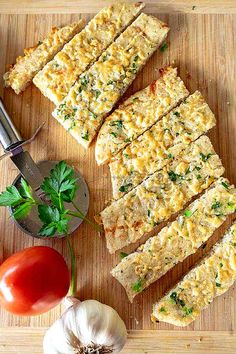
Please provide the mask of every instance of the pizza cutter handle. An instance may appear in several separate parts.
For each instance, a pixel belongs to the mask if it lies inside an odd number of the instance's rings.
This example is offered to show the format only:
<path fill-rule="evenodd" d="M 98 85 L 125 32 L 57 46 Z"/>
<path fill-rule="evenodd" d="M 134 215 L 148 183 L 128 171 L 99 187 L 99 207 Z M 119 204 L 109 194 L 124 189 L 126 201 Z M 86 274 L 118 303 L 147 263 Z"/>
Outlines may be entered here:
<path fill-rule="evenodd" d="M 22 144 L 23 140 L 20 134 L 17 130 L 13 123 L 4 106 L 2 99 L 0 97 L 0 142 L 2 145 L 5 151 L 10 151 L 19 145 Z"/>

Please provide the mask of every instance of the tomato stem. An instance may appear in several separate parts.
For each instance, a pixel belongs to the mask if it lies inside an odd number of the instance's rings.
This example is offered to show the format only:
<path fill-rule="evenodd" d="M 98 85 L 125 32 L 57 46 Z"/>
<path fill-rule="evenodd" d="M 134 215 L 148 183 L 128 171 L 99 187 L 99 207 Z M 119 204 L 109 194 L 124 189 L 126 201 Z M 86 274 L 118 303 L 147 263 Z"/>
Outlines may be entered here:
<path fill-rule="evenodd" d="M 68 250 L 70 256 L 71 270 L 71 282 L 70 286 L 69 293 L 71 296 L 74 296 L 76 292 L 76 268 L 75 255 L 73 247 L 71 241 L 70 237 L 67 233 L 66 237 Z"/>

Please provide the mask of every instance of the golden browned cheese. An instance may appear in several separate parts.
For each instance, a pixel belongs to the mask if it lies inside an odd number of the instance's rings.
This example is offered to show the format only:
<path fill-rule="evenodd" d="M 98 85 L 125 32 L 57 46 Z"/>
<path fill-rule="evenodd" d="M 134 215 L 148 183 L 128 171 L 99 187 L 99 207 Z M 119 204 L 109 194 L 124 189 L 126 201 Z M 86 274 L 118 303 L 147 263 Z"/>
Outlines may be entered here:
<path fill-rule="evenodd" d="M 202 310 L 206 308 L 211 304 L 215 297 L 222 295 L 232 286 L 236 279 L 236 221 L 227 232 L 221 241 L 217 244 L 215 246 L 207 257 L 197 266 L 193 269 L 164 297 L 153 306 L 152 321 L 163 321 L 178 326 L 187 326 L 199 316 Z"/>
<path fill-rule="evenodd" d="M 230 214 L 234 213 L 236 206 L 236 190 L 233 185 L 230 185 L 228 180 L 224 178 L 220 178 L 213 184 L 212 188 L 208 189 L 201 197 L 190 204 L 186 210 L 179 215 L 177 219 L 166 226 L 156 235 L 148 239 L 145 244 L 139 247 L 136 252 L 130 254 L 126 257 L 112 270 L 112 274 L 124 287 L 131 302 L 136 295 L 141 292 L 151 284 L 159 279 L 179 262 L 181 262 L 194 252 L 210 238 L 217 228 L 219 228 Z"/>
<path fill-rule="evenodd" d="M 200 92 L 197 91 L 188 97 L 181 105 L 174 109 L 161 120 L 155 124 L 152 128 L 135 140 L 117 155 L 109 165 L 111 174 L 112 184 L 113 196 L 116 200 L 132 189 L 140 183 L 149 175 L 162 168 L 178 155 L 186 146 L 213 127 L 216 122 L 214 115 L 205 101 Z"/>
<path fill-rule="evenodd" d="M 123 148 L 149 128 L 178 104 L 189 95 L 189 93 L 180 77 L 177 74 L 177 69 L 170 66 L 160 70 L 161 76 L 159 79 L 153 82 L 147 87 L 131 96 L 114 111 L 111 115 L 107 117 L 100 130 L 97 138 L 95 152 L 96 160 L 99 165 L 106 163 L 110 160 Z"/>
<path fill-rule="evenodd" d="M 165 24 L 154 17 L 145 14 L 141 14 L 117 39 L 86 72 L 82 74 L 71 89 L 66 97 L 60 105 L 54 110 L 53 115 L 71 134 L 83 147 L 88 148 L 96 135 L 104 119 L 109 113 L 119 99 L 124 93 L 148 59 L 158 47 L 166 37 L 169 29 Z"/>
<path fill-rule="evenodd" d="M 87 26 L 68 43 L 64 47 L 35 77 L 33 81 L 35 85 L 39 88 L 44 95 L 57 105 L 65 98 L 69 90 L 81 73 L 87 69 L 89 65 L 95 62 L 102 53 L 129 24 L 140 12 L 144 5 L 143 3 L 118 3 L 104 8 L 89 22 Z"/>
<path fill-rule="evenodd" d="M 7 72 L 3 76 L 6 88 L 10 86 L 15 92 L 17 94 L 25 90 L 25 88 L 29 85 L 33 78 L 53 57 L 74 35 L 81 31 L 84 26 L 85 22 L 84 20 L 79 20 L 79 21 L 66 26 L 61 28 L 57 27 L 53 28 L 49 35 L 41 42 L 40 40 L 35 47 L 31 48 L 25 49 L 24 56 L 16 58 L 16 64 Z"/>
<path fill-rule="evenodd" d="M 129 244 L 137 241 L 141 236 L 150 231 L 158 224 L 163 221 L 168 219 L 172 214 L 181 210 L 188 201 L 194 196 L 200 193 L 224 173 L 224 169 L 219 157 L 215 152 L 213 147 L 208 137 L 203 136 L 191 144 L 171 163 L 155 173 L 145 180 L 138 186 L 118 200 L 114 201 L 100 213 L 100 220 L 103 225 L 108 249 L 112 253 L 121 248 Z"/>

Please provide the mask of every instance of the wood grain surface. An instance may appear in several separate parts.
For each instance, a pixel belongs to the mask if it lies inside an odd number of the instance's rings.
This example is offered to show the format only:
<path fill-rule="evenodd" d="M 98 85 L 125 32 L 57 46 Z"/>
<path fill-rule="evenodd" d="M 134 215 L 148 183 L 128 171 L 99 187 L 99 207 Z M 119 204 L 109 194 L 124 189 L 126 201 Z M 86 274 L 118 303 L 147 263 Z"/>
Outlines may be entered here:
<path fill-rule="evenodd" d="M 179 332 L 168 330 L 161 331 L 143 330 L 134 330 L 129 332 L 129 338 L 127 344 L 120 354 L 183 354 L 187 353 L 192 354 L 206 354 L 210 353 L 219 354 L 225 353 L 230 354 L 235 354 L 235 339 L 233 333 L 229 331 L 218 331 L 217 336 L 215 331 L 179 331 Z M 44 334 L 46 330 L 45 328 L 17 328 L 6 328 L 0 331 L 0 353 L 9 354 L 42 354 L 42 343 Z"/>
<path fill-rule="evenodd" d="M 168 39 L 168 49 L 163 53 L 157 51 L 142 71 L 126 94 L 126 97 L 149 84 L 152 80 L 158 77 L 158 68 L 168 64 L 177 65 L 182 78 L 191 92 L 197 89 L 201 91 L 217 118 L 217 126 L 209 134 L 215 148 L 221 157 L 226 170 L 225 176 L 236 185 L 236 122 L 235 118 L 236 104 L 235 64 L 236 44 L 235 38 L 236 28 L 235 1 L 194 1 L 191 7 L 201 3 L 202 11 L 184 11 L 182 6 L 189 8 L 190 1 L 157 1 L 148 0 L 147 12 L 151 13 L 168 23 L 171 29 Z M 129 330 L 132 330 L 126 353 L 188 353 L 190 348 L 177 346 L 178 339 L 184 338 L 183 343 L 195 343 L 199 331 L 205 331 L 206 342 L 204 347 L 195 348 L 191 353 L 205 352 L 218 353 L 232 353 L 236 351 L 236 290 L 234 286 L 204 311 L 198 320 L 183 330 L 167 324 L 151 324 L 150 317 L 152 304 L 205 254 L 230 224 L 230 218 L 211 239 L 206 247 L 178 265 L 136 298 L 132 306 L 128 301 L 125 292 L 119 283 L 112 278 L 109 272 L 119 260 L 119 255 L 109 255 L 103 238 L 84 223 L 73 235 L 73 244 L 75 248 L 78 272 L 78 292 L 80 300 L 94 298 L 115 308 L 124 320 Z M 15 124 L 25 138 L 29 138 L 42 122 L 46 122 L 44 129 L 35 141 L 27 148 L 35 160 L 59 160 L 64 159 L 79 170 L 87 181 L 90 191 L 90 217 L 104 208 L 105 202 L 111 198 L 111 184 L 107 166 L 97 167 L 94 157 L 94 147 L 87 151 L 83 150 L 73 139 L 51 116 L 53 105 L 32 85 L 20 96 L 15 95 L 10 89 L 4 89 L 1 80 L 0 93 Z M 44 36 L 52 26 L 66 24 L 81 17 L 74 12 L 81 12 L 86 19 L 92 18 L 90 14 L 111 1 L 94 1 L 88 0 L 77 2 L 57 2 L 58 6 L 53 8 L 54 1 L 0 1 L 0 31 L 1 45 L 0 70 L 1 78 L 9 63 L 14 63 L 16 56 L 22 54 L 23 48 L 31 46 Z M 49 326 L 62 313 L 59 306 L 46 314 L 32 318 L 13 316 L 0 308 L 0 353 L 30 353 L 30 343 L 26 344 L 25 351 L 13 347 L 18 337 L 24 346 L 24 336 L 32 336 L 32 345 L 35 354 L 40 353 L 38 333 L 42 336 L 45 327 Z M 67 258 L 66 244 L 64 240 L 38 240 L 25 235 L 15 227 L 6 210 L 0 209 L 0 247 L 4 259 L 14 252 L 33 245 L 46 245 L 54 247 Z M 17 170 L 8 158 L 0 162 L 0 191 L 10 184 L 17 174 Z M 163 349 L 163 338 L 173 344 L 173 351 Z M 129 253 L 145 240 L 145 236 L 140 242 L 123 250 Z M 150 332 L 155 329 L 167 330 L 173 332 Z M 147 343 L 141 352 L 140 344 Z M 7 327 L 20 326 L 17 330 Z M 48 14 L 52 12 L 62 12 L 59 14 Z M 134 340 L 139 337 L 140 342 Z"/>

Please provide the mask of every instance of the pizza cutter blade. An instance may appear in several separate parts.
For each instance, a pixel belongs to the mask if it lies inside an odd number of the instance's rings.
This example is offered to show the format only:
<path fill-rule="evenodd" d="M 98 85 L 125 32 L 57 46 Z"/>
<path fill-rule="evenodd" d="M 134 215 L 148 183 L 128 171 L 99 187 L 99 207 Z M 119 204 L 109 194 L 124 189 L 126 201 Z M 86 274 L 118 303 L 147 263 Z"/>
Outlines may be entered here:
<path fill-rule="evenodd" d="M 50 171 L 58 162 L 56 161 L 44 161 L 36 164 L 28 152 L 23 150 L 23 146 L 30 141 L 24 141 L 14 125 L 4 106 L 4 104 L 0 98 L 0 141 L 7 156 L 9 154 L 11 159 L 20 172 L 12 184 L 19 187 L 21 177 L 23 176 L 33 190 L 37 198 L 45 202 L 45 196 L 40 187 L 44 178 L 49 175 Z M 39 238 L 38 233 L 42 225 L 38 217 L 36 206 L 32 210 L 29 216 L 21 220 L 14 220 L 18 227 L 25 233 Z M 75 178 L 77 178 L 79 187 L 75 198 L 75 202 L 80 208 L 84 215 L 87 215 L 89 204 L 89 191 L 86 182 L 80 173 L 75 170 Z M 74 217 L 69 223 L 69 234 L 76 230 L 83 220 Z M 70 205 L 70 209 L 77 211 L 74 207 Z M 64 235 L 55 235 L 58 237 L 64 237 Z M 10 213 L 14 212 L 10 208 Z"/>

